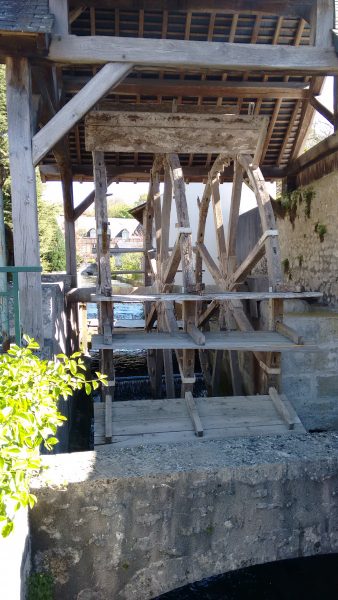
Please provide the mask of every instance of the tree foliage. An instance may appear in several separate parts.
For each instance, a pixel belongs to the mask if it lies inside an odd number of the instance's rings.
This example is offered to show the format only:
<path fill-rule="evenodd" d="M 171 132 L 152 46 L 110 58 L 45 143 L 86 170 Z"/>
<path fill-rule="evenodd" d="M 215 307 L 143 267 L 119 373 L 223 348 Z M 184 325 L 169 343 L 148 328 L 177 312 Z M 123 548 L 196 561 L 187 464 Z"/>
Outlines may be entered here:
<path fill-rule="evenodd" d="M 132 206 L 128 204 L 121 202 L 117 202 L 113 203 L 108 203 L 108 217 L 111 218 L 132 218 L 132 215 L 130 213 Z"/>
<path fill-rule="evenodd" d="M 111 264 L 111 271 L 137 271 L 142 269 L 142 253 L 126 253 L 121 255 L 119 266 L 117 267 L 115 258 L 112 256 L 110 260 Z M 140 278 L 140 274 L 134 273 L 136 274 L 130 273 L 132 274 L 127 274 L 123 275 L 124 278 L 129 279 L 136 279 L 136 280 Z"/>
<path fill-rule="evenodd" d="M 5 66 L 0 64 L 0 186 L 2 189 L 4 204 L 5 221 L 10 224 L 11 220 L 11 212 L 10 189 L 9 155 L 8 148 L 8 130 L 7 119 L 6 96 L 6 83 Z"/>
<path fill-rule="evenodd" d="M 14 518 L 16 511 L 22 507 L 33 506 L 37 498 L 28 490 L 31 477 L 40 467 L 39 447 L 43 443 L 48 450 L 59 442 L 55 436 L 57 429 L 65 419 L 56 408 L 59 397 L 66 399 L 77 389 L 85 388 L 87 394 L 99 387 L 99 381 L 105 384 L 105 377 L 97 373 L 98 380 L 86 381 L 85 366 L 80 353 L 75 353 L 69 358 L 62 354 L 57 356 L 58 362 L 39 359 L 35 352 L 40 348 L 36 342 L 26 336 L 27 347 L 21 348 L 13 344 L 8 352 L 0 356 L 0 532 L 5 537 L 10 534 L 14 526 Z"/>
<path fill-rule="evenodd" d="M 44 272 L 59 271 L 63 271 L 66 267 L 66 263 L 65 244 L 64 237 L 57 221 L 57 214 L 58 210 L 56 206 L 40 199 L 39 197 L 38 204 L 39 235 L 40 237 L 40 254 L 42 267 Z"/>

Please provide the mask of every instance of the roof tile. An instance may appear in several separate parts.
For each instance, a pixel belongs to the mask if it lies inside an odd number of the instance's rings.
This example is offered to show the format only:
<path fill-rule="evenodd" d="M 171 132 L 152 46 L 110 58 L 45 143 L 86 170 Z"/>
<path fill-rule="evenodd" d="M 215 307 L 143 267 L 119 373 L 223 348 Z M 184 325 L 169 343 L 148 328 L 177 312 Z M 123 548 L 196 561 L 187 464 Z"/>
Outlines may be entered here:
<path fill-rule="evenodd" d="M 7 0 L 0 16 L 0 31 L 27 32 L 51 33 L 53 27 L 54 15 L 49 12 L 49 7 L 48 0 Z"/>

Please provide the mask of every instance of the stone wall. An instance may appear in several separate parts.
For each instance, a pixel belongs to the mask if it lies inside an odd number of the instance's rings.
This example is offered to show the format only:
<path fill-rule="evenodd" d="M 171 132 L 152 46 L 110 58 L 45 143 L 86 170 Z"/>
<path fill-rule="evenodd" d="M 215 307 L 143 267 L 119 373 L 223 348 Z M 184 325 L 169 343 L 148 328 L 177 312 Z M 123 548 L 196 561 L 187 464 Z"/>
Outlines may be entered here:
<path fill-rule="evenodd" d="M 289 260 L 292 283 L 303 286 L 307 290 L 318 290 L 324 292 L 324 301 L 330 305 L 338 306 L 338 212 L 337 208 L 338 188 L 338 172 L 333 172 L 308 186 L 314 189 L 315 195 L 311 203 L 311 216 L 307 219 L 304 213 L 304 203 L 299 206 L 296 218 L 293 226 L 287 217 L 283 219 L 277 218 L 282 258 Z M 314 231 L 317 223 L 325 225 L 328 231 L 324 236 L 324 241 L 320 241 L 319 235 Z M 288 273 L 284 279 L 289 280 Z"/>
<path fill-rule="evenodd" d="M 55 600 L 148 600 L 160 594 L 203 578 L 259 563 L 338 551 L 338 434 L 314 435 L 305 434 L 213 441 L 197 440 L 189 443 L 154 445 L 116 450 L 111 445 L 93 452 L 45 457 L 49 469 L 32 486 L 39 500 L 30 517 L 34 569 L 51 571 L 55 581 Z"/>

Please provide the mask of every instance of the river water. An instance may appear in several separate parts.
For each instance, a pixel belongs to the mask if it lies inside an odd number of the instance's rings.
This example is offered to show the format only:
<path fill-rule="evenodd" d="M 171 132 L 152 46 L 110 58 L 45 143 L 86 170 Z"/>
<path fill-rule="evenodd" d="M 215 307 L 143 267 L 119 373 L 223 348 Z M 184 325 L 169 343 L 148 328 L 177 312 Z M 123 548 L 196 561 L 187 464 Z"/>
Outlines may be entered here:
<path fill-rule="evenodd" d="M 338 600 L 338 554 L 320 556 L 275 562 L 239 570 L 198 582 L 163 595 L 153 600 Z"/>

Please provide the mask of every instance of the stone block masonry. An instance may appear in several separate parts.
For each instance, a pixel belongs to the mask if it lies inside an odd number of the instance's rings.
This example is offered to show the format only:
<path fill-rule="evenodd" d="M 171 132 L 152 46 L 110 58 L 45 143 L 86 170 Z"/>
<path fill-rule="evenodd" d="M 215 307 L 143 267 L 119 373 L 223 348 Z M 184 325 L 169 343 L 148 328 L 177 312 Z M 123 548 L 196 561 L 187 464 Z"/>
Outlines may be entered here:
<path fill-rule="evenodd" d="M 30 515 L 33 561 L 35 568 L 52 571 L 56 584 L 55 600 L 149 600 L 160 594 L 205 577 L 264 562 L 338 551 L 338 434 L 304 435 L 207 441 L 200 440 L 172 445 L 155 445 L 117 450 L 110 446 L 93 452 L 45 457 L 49 469 L 32 485 L 39 502 Z"/>
<path fill-rule="evenodd" d="M 338 306 L 338 239 L 337 235 L 338 227 L 337 194 L 338 184 L 338 172 L 333 172 L 310 185 L 316 195 L 311 202 L 311 217 L 306 219 L 304 201 L 298 208 L 294 228 L 286 215 L 285 219 L 277 218 L 277 224 L 282 257 L 283 261 L 288 260 L 292 284 L 303 286 L 307 290 L 322 291 L 324 295 L 324 300 L 328 305 Z M 322 242 L 314 229 L 317 223 L 325 225 L 327 231 Z M 284 280 L 289 281 L 289 276 L 286 272 Z"/>

